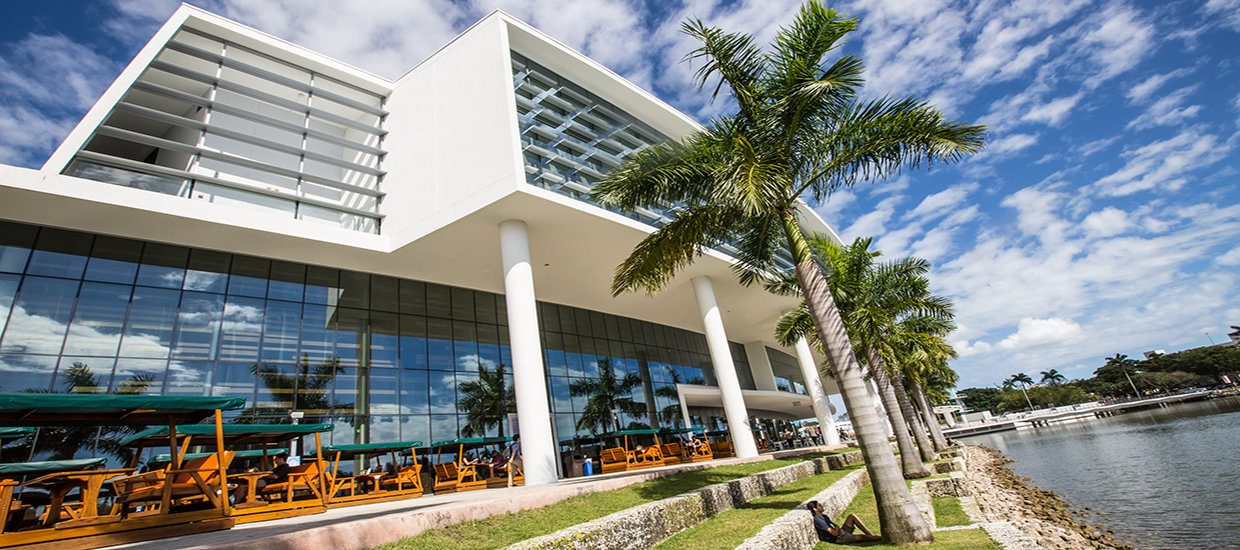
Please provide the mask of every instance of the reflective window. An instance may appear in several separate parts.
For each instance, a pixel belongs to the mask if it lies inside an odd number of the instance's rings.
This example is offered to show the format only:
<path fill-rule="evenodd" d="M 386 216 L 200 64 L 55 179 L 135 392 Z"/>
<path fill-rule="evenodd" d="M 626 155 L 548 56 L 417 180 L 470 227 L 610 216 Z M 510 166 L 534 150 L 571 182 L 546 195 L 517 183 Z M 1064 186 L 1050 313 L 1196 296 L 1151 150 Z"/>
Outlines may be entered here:
<path fill-rule="evenodd" d="M 229 296 L 224 309 L 220 334 L 219 359 L 229 361 L 257 361 L 259 356 L 259 346 L 263 323 L 264 301 L 259 299 Z"/>
<path fill-rule="evenodd" d="M 144 248 L 142 259 L 142 264 L 139 269 L 137 281 L 138 285 L 171 288 L 181 288 L 185 278 L 185 270 L 190 250 L 174 246 L 158 244 L 147 244 Z"/>
<path fill-rule="evenodd" d="M 193 292 L 185 292 L 182 297 L 175 336 L 175 342 L 173 350 L 173 359 L 196 360 L 215 360 L 224 306 L 224 297 L 219 295 Z"/>
<path fill-rule="evenodd" d="M 115 356 L 117 355 L 133 286 L 87 282 L 82 285 L 64 349 L 64 354 L 99 356 Z"/>
<path fill-rule="evenodd" d="M 112 237 L 101 236 L 96 238 L 92 252 L 85 273 L 85 280 L 129 284 L 133 283 L 137 273 L 142 250 L 142 246 L 140 242 Z"/>
<path fill-rule="evenodd" d="M 0 221 L 0 272 L 19 273 L 24 272 L 37 235 L 38 229 L 31 226 Z"/>
<path fill-rule="evenodd" d="M 92 242 L 92 237 L 74 232 L 55 229 L 44 229 L 40 233 L 26 271 L 27 274 L 69 278 L 81 278 L 85 269 Z"/>
<path fill-rule="evenodd" d="M 272 300 L 267 300 L 264 317 L 263 328 L 261 360 L 268 361 L 290 363 L 298 360 L 298 348 L 300 332 L 300 323 L 302 315 L 302 304 Z"/>
<path fill-rule="evenodd" d="M 72 310 L 80 283 L 76 281 L 27 276 L 23 282 L 13 306 L 3 337 L 0 341 L 0 353 L 25 353 L 58 354 L 63 346 Z"/>

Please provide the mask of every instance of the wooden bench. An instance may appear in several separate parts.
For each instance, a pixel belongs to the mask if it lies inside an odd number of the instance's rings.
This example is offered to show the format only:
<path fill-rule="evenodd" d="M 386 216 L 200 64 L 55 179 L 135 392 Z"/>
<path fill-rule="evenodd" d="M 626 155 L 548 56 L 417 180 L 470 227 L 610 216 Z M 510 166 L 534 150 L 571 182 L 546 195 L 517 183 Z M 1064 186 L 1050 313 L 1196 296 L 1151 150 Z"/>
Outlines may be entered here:
<path fill-rule="evenodd" d="M 435 475 L 434 494 L 449 493 L 486 488 L 486 481 L 479 479 L 474 466 L 460 466 L 455 462 L 447 462 L 434 465 Z"/>
<path fill-rule="evenodd" d="M 722 442 L 711 443 L 709 446 L 710 450 L 714 457 L 721 458 L 734 456 L 733 448 L 729 441 L 720 441 Z"/>
<path fill-rule="evenodd" d="M 660 449 L 664 459 L 664 464 L 678 464 L 683 462 L 682 451 L 682 445 L 678 442 L 674 442 L 672 443 L 662 444 Z"/>
<path fill-rule="evenodd" d="M 696 462 L 710 460 L 714 458 L 710 445 L 698 439 L 698 445 L 686 445 L 683 450 L 682 459 L 683 462 Z"/>
<path fill-rule="evenodd" d="M 403 468 L 395 473 L 385 477 L 380 480 L 380 488 L 384 490 L 400 491 L 407 496 L 419 496 L 423 493 L 423 488 L 420 476 L 422 467 L 421 464 L 414 463 L 413 465 Z"/>
<path fill-rule="evenodd" d="M 259 491 L 259 496 L 269 501 L 280 500 L 291 503 L 297 492 L 309 493 L 321 502 L 325 500 L 323 491 L 320 486 L 320 472 L 317 461 L 310 461 L 304 464 L 291 468 L 286 481 L 267 485 Z M 329 471 L 323 473 L 324 482 L 330 486 L 332 482 Z"/>
<path fill-rule="evenodd" d="M 123 477 L 112 481 L 117 494 L 116 501 L 120 517 L 129 517 L 131 506 L 140 504 L 146 507 L 144 515 L 149 515 L 156 509 L 160 515 L 170 513 L 173 506 L 187 499 L 206 499 L 215 508 L 223 508 L 227 501 L 227 496 L 221 499 L 222 488 L 219 473 L 221 469 L 227 469 L 236 454 L 232 451 L 224 451 L 221 458 L 219 453 L 186 461 L 179 470 L 168 469 Z"/>
<path fill-rule="evenodd" d="M 631 463 L 636 462 L 632 453 L 623 448 L 609 448 L 602 451 L 600 456 L 601 468 L 601 473 L 605 474 L 615 472 L 626 471 Z"/>
<path fill-rule="evenodd" d="M 635 451 L 631 452 L 633 460 L 629 465 L 628 469 L 642 469 L 664 465 L 664 458 L 659 446 L 652 445 L 644 448 L 640 451 Z"/>

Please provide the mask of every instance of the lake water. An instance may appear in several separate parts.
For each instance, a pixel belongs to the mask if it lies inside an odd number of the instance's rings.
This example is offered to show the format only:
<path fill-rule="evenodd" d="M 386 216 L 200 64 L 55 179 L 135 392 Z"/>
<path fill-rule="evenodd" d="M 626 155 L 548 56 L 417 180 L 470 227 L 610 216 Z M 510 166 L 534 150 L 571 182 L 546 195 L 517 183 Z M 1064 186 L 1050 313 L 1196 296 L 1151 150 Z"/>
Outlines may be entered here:
<path fill-rule="evenodd" d="M 1078 509 L 1088 507 L 1101 514 L 1088 519 L 1090 525 L 1100 523 L 1115 531 L 1116 538 L 1139 549 L 1240 548 L 1240 398 L 1235 397 L 1127 412 L 1116 416 L 1037 428 L 961 438 L 962 443 L 987 445 L 1018 461 L 1008 466 L 1041 488 L 1054 491 Z"/>

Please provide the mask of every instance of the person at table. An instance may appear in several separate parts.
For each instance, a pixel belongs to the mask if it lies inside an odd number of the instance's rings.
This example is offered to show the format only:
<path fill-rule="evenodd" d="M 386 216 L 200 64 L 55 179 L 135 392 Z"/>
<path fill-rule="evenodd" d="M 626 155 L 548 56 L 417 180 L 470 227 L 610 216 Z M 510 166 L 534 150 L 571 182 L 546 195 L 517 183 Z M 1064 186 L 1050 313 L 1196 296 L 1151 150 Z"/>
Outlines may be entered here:
<path fill-rule="evenodd" d="M 259 477 L 254 480 L 256 494 L 262 491 L 263 488 L 271 484 L 280 483 L 287 481 L 291 468 L 287 465 L 288 453 L 280 453 L 274 457 L 273 462 L 275 465 L 271 473 L 265 476 Z M 248 478 L 240 478 L 234 491 L 233 496 L 233 500 L 235 504 L 241 504 L 247 502 L 248 492 L 248 483 L 250 482 Z"/>

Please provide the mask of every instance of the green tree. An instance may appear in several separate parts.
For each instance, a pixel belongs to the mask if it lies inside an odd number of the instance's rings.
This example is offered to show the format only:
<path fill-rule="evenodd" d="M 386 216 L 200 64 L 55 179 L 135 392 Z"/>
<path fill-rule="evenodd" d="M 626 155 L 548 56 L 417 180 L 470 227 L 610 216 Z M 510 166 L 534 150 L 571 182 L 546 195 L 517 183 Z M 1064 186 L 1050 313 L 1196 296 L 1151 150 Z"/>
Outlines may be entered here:
<path fill-rule="evenodd" d="M 1033 380 L 1025 373 L 1020 373 L 1013 375 L 1010 380 L 1014 386 L 1016 383 L 1021 385 L 1022 392 L 1028 405 L 1031 410 L 1034 408 L 1031 401 L 1029 400 L 1027 392 L 1027 386 L 1033 384 Z"/>
<path fill-rule="evenodd" d="M 682 141 L 647 147 L 605 178 L 591 196 L 602 205 L 627 211 L 671 203 L 682 205 L 674 219 L 643 240 L 617 269 L 612 290 L 616 295 L 630 291 L 658 292 L 706 248 L 732 242 L 739 279 L 747 285 L 778 269 L 775 259 L 780 252 L 789 252 L 818 333 L 824 337 L 826 354 L 851 416 L 879 503 L 880 528 L 889 544 L 915 544 L 934 540 L 929 527 L 913 502 L 865 389 L 864 377 L 826 283 L 811 254 L 797 216 L 803 195 L 822 202 L 834 191 L 867 180 L 881 180 L 906 168 L 938 161 L 951 163 L 980 150 L 985 140 L 985 128 L 946 120 L 938 110 L 915 98 L 859 101 L 863 64 L 857 55 L 837 55 L 837 50 L 857 24 L 814 0 L 801 7 L 792 24 L 777 31 L 770 52 L 763 52 L 751 36 L 713 28 L 698 20 L 685 22 L 683 30 L 702 44 L 686 57 L 700 63 L 696 78 L 701 87 L 719 77 L 714 96 L 726 89 L 735 101 L 736 112 L 721 117 Z"/>
<path fill-rule="evenodd" d="M 1002 391 L 995 388 L 968 388 L 957 391 L 958 396 L 962 399 L 967 407 L 974 411 L 989 411 L 993 414 L 998 414 L 1000 405 L 1002 401 Z"/>
<path fill-rule="evenodd" d="M 636 402 L 631 396 L 632 392 L 643 384 L 638 374 L 630 373 L 618 377 L 608 358 L 602 358 L 598 360 L 599 379 L 583 379 L 570 384 L 570 393 L 574 396 L 586 396 L 588 400 L 577 423 L 577 430 L 587 430 L 595 434 L 610 432 L 613 421 L 613 410 L 635 417 L 645 414 L 646 408 L 644 404 Z M 615 430 L 621 429 L 620 425 L 616 424 Z"/>
<path fill-rule="evenodd" d="M 1042 373 L 1041 383 L 1051 386 L 1056 386 L 1066 381 L 1066 377 L 1058 372 L 1055 368 L 1048 371 L 1043 371 Z"/>
<path fill-rule="evenodd" d="M 479 365 L 479 378 L 461 383 L 457 388 L 461 396 L 457 405 L 459 409 L 466 412 L 466 425 L 461 428 L 461 435 L 465 437 L 483 436 L 491 427 L 498 427 L 500 438 L 505 436 L 504 426 L 509 413 L 516 411 L 515 399 L 511 386 L 506 383 L 505 365 L 499 364 L 492 368 L 485 365 Z"/>

